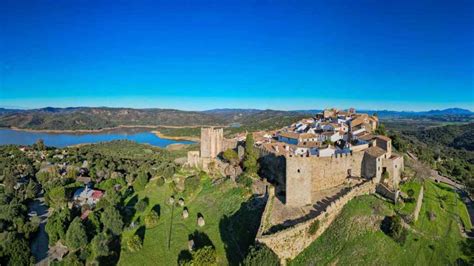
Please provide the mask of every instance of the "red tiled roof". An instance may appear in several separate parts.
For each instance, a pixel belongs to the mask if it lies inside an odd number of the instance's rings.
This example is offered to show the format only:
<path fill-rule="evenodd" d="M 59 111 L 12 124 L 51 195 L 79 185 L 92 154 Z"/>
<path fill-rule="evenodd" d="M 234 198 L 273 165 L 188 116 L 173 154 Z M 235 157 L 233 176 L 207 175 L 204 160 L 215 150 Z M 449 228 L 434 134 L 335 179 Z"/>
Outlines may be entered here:
<path fill-rule="evenodd" d="M 103 195 L 104 193 L 102 191 L 98 190 L 94 190 L 92 194 L 92 198 L 95 199 L 100 199 Z"/>

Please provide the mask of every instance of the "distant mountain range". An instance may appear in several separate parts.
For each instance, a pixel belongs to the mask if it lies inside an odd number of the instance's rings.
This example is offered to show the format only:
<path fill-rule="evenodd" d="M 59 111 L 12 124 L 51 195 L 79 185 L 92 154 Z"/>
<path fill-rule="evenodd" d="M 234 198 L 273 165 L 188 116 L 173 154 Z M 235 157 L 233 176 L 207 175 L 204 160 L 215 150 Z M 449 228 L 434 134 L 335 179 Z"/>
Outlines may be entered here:
<path fill-rule="evenodd" d="M 431 116 L 454 115 L 474 115 L 474 112 L 466 109 L 456 108 L 449 108 L 441 110 L 419 111 L 401 111 L 379 110 L 368 110 L 360 109 L 362 110 L 355 109 L 360 113 L 377 114 L 381 118 L 400 118 L 404 117 L 425 116 Z M 321 109 L 312 109 L 308 110 L 295 110 L 295 112 L 305 113 L 310 114 L 318 113 L 322 111 Z"/>
<path fill-rule="evenodd" d="M 283 122 L 290 122 L 303 117 L 321 112 L 320 109 L 286 111 L 274 110 L 244 109 L 217 109 L 202 111 L 186 111 L 171 109 L 142 109 L 98 107 L 70 107 L 66 108 L 44 107 L 46 108 L 24 110 L 0 108 L 0 127 L 12 127 L 30 129 L 43 129 L 54 130 L 99 129 L 123 125 L 132 126 L 136 125 L 163 126 L 181 126 L 212 125 L 219 126 L 235 124 L 246 126 L 250 129 L 257 129 L 259 124 L 264 124 L 266 128 L 270 128 L 272 124 L 279 125 Z M 450 117 L 449 121 L 453 121 L 452 117 L 456 118 L 461 117 L 470 119 L 474 118 L 474 113 L 469 110 L 457 108 L 449 108 L 449 109 L 418 112 L 378 110 L 356 110 L 360 112 L 372 114 L 376 113 L 381 119 L 398 118 L 410 118 L 431 117 L 437 121 L 441 117 Z"/>

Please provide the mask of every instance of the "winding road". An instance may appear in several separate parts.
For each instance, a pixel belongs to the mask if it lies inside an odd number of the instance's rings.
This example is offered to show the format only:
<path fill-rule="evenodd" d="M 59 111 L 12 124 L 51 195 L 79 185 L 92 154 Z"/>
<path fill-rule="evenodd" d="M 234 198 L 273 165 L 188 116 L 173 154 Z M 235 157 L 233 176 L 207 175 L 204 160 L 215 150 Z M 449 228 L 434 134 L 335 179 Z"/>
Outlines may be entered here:
<path fill-rule="evenodd" d="M 49 215 L 48 206 L 45 204 L 43 196 L 34 200 L 28 207 L 30 213 L 36 212 L 37 216 L 40 217 L 40 222 L 39 229 L 37 234 L 31 243 L 31 251 L 36 261 L 36 265 L 48 265 L 48 248 L 49 250 L 48 244 L 49 238 L 48 240 L 48 235 L 45 230 L 45 226 Z"/>

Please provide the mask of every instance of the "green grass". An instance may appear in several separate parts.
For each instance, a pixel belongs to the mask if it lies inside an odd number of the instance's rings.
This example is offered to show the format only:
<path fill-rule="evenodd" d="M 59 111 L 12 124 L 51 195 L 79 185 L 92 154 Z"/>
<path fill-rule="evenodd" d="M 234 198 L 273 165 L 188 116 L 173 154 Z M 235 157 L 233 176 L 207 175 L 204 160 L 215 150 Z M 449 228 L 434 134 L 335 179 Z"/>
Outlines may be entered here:
<path fill-rule="evenodd" d="M 458 216 L 461 221 L 465 227 L 468 231 L 472 229 L 472 225 L 470 220 L 468 211 L 466 205 L 463 203 L 459 194 L 454 192 L 453 188 L 445 184 L 439 183 L 427 182 L 425 185 L 434 186 L 438 189 L 434 190 L 437 192 L 436 196 L 438 199 L 438 203 L 444 207 L 453 215 Z M 446 208 L 447 204 L 450 208 Z"/>
<path fill-rule="evenodd" d="M 187 251 L 189 236 L 197 232 L 201 238 L 215 246 L 219 265 L 238 264 L 245 256 L 249 245 L 253 244 L 254 239 L 258 226 L 261 212 L 260 208 L 250 208 L 249 192 L 230 181 L 226 181 L 218 185 L 212 185 L 211 180 L 207 179 L 202 182 L 201 188 L 192 195 L 181 195 L 175 196 L 176 200 L 182 196 L 185 200 L 185 205 L 189 211 L 189 216 L 186 220 L 182 218 L 182 207 L 174 207 L 172 216 L 172 207 L 166 202 L 173 193 L 168 184 L 159 187 L 152 180 L 143 192 L 138 193 L 139 198 L 148 197 L 150 202 L 145 213 L 158 204 L 160 208 L 161 217 L 157 227 L 145 230 L 143 248 L 135 253 L 129 252 L 126 247 L 126 241 L 136 233 L 140 234 L 140 229 L 128 230 L 123 233 L 122 242 L 122 251 L 120 257 L 119 265 L 176 265 L 181 251 Z M 197 213 L 203 214 L 206 223 L 204 227 L 198 227 L 197 222 Z M 171 220 L 172 224 L 170 246 L 168 244 Z M 139 218 L 140 214 L 135 214 L 135 218 Z"/>
<path fill-rule="evenodd" d="M 418 199 L 419 193 L 421 189 L 422 184 L 418 182 L 414 181 L 410 181 L 405 183 L 400 186 L 400 190 L 406 194 L 408 194 L 408 190 L 412 189 L 414 192 L 414 196 L 413 194 L 414 201 L 412 202 L 405 202 L 397 204 L 396 208 L 397 208 L 398 212 L 405 215 L 409 215 L 413 214 L 414 211 L 416 206 L 416 200 Z"/>
<path fill-rule="evenodd" d="M 425 195 L 419 219 L 412 227 L 408 234 L 407 240 L 403 246 L 399 244 L 380 230 L 380 223 L 384 216 L 394 214 L 394 205 L 372 195 L 359 197 L 348 203 L 340 214 L 326 232 L 293 260 L 289 265 L 327 265 L 331 264 L 346 265 L 445 265 L 452 264 L 459 258 L 466 258 L 461 248 L 465 241 L 460 232 L 457 219 L 460 208 L 456 200 L 457 194 L 449 188 L 430 182 L 426 182 L 425 189 Z M 431 222 L 429 218 L 428 212 L 433 212 L 437 217 Z"/>

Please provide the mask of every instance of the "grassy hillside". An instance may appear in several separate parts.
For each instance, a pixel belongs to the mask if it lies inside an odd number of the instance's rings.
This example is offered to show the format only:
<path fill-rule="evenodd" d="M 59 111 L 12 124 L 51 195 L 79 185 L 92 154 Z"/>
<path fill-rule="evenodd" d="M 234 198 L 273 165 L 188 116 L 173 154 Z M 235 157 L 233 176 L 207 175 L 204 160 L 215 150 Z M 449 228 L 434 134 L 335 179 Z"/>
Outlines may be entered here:
<path fill-rule="evenodd" d="M 421 265 L 447 265 L 454 264 L 458 259 L 469 260 L 463 252 L 467 246 L 466 241 L 461 235 L 458 221 L 460 217 L 467 218 L 467 211 L 465 205 L 459 205 L 459 197 L 448 187 L 430 182 L 425 183 L 425 196 L 420 214 L 419 220 L 410 226 L 406 242 L 402 245 L 396 242 L 380 229 L 381 223 L 385 216 L 394 214 L 394 205 L 372 195 L 359 197 L 346 204 L 341 214 L 322 236 L 313 243 L 290 263 L 290 265 Z M 429 213 L 433 213 L 435 218 L 430 219 Z"/>
<path fill-rule="evenodd" d="M 198 248 L 204 245 L 213 245 L 216 249 L 219 265 L 231 264 L 236 266 L 246 256 L 248 247 L 253 244 L 263 206 L 256 204 L 256 200 L 252 200 L 247 190 L 241 187 L 237 187 L 232 181 L 226 181 L 217 185 L 213 185 L 210 179 L 205 179 L 194 193 L 175 194 L 177 199 L 182 196 L 185 200 L 185 205 L 189 210 L 189 216 L 186 220 L 182 218 L 183 207 L 169 205 L 167 201 L 174 193 L 167 183 L 159 187 L 155 181 L 151 181 L 143 192 L 131 196 L 127 204 L 132 207 L 137 198 L 149 197 L 148 209 L 142 213 L 146 213 L 153 208 L 158 208 L 161 215 L 159 224 L 155 228 L 147 229 L 141 226 L 124 231 L 122 239 L 122 248 L 119 265 L 176 265 L 179 257 L 184 257 L 188 255 L 188 240 L 193 239 Z M 137 234 L 144 239 L 143 248 L 137 252 L 131 252 L 127 250 L 127 240 L 135 234 Z M 203 214 L 206 225 L 200 228 L 197 224 L 197 213 Z M 138 221 L 143 218 L 143 214 L 136 214 L 133 220 Z"/>

